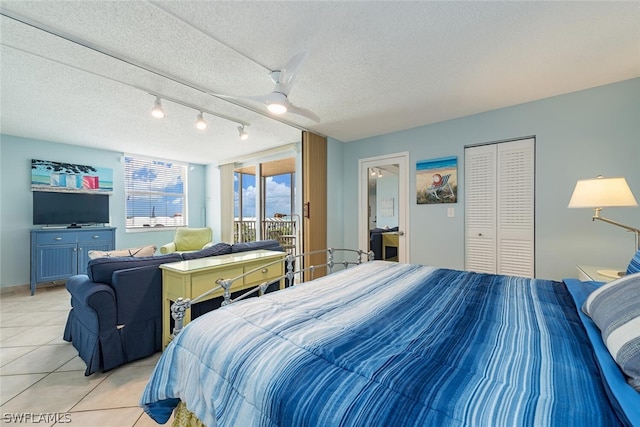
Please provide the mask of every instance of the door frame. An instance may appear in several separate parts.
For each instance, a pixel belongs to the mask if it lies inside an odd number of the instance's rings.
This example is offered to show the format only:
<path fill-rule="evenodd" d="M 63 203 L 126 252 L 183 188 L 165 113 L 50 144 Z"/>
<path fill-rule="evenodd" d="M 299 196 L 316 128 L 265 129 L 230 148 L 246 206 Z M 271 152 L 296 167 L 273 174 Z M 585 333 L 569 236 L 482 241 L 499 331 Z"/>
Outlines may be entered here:
<path fill-rule="evenodd" d="M 409 199 L 409 152 L 400 152 L 391 154 L 360 159 L 358 161 L 358 239 L 359 247 L 364 249 L 369 247 L 369 231 L 368 198 L 369 191 L 368 186 L 369 177 L 368 168 L 395 164 L 399 164 L 398 185 L 398 229 L 400 233 L 399 239 L 398 256 L 398 261 L 402 263 L 406 263 L 410 262 L 409 246 L 409 212 L 410 208 Z"/>

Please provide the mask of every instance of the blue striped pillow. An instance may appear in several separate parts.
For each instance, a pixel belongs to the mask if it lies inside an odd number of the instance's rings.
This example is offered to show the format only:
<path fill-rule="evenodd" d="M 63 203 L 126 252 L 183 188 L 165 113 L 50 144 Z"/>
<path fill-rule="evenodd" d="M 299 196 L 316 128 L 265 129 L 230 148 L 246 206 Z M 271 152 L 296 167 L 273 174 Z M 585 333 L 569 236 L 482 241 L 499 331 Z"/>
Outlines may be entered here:
<path fill-rule="evenodd" d="M 627 269 L 626 273 L 627 275 L 640 272 L 640 248 L 635 254 L 628 266 Z"/>
<path fill-rule="evenodd" d="M 587 298 L 582 309 L 594 322 L 600 330 L 604 343 L 616 362 L 627 376 L 629 384 L 640 392 L 640 273 L 635 273 L 621 278 L 604 285 L 592 292 Z"/>

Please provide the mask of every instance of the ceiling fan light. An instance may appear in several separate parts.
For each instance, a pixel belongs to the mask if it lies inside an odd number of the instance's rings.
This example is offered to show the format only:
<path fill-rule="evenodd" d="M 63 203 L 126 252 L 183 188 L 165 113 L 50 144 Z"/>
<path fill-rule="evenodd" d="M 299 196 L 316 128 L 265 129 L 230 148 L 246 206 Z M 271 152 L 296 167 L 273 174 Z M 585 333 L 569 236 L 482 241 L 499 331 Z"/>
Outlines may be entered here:
<path fill-rule="evenodd" d="M 268 110 L 273 113 L 276 114 L 283 114 L 287 111 L 287 107 L 283 105 L 277 103 L 274 103 L 267 105 Z"/>
<path fill-rule="evenodd" d="M 197 129 L 202 130 L 206 129 L 208 126 L 206 121 L 204 120 L 202 111 L 200 112 L 197 117 L 196 124 L 195 124 Z"/>
<path fill-rule="evenodd" d="M 162 107 L 160 98 L 156 96 L 156 99 L 154 103 L 154 106 L 151 111 L 151 115 L 156 118 L 160 119 L 165 118 L 166 114 Z"/>
<path fill-rule="evenodd" d="M 266 104 L 269 111 L 275 114 L 284 114 L 287 110 L 287 98 L 284 94 L 277 92 L 273 92 L 268 96 Z"/>

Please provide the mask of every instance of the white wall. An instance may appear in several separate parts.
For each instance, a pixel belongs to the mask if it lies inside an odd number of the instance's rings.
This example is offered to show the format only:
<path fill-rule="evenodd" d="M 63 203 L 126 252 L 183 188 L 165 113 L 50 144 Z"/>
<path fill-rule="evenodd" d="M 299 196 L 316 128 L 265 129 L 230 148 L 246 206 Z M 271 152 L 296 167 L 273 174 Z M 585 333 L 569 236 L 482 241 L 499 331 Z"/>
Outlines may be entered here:
<path fill-rule="evenodd" d="M 411 237 L 409 262 L 459 269 L 464 268 L 464 146 L 529 136 L 536 136 L 536 277 L 556 279 L 577 276 L 575 264 L 586 264 L 616 267 L 626 266 L 635 251 L 633 235 L 611 225 L 591 221 L 592 210 L 584 209 L 568 209 L 567 205 L 577 179 L 599 176 L 625 176 L 636 198 L 640 200 L 640 78 L 430 125 L 344 144 L 343 170 L 343 185 L 338 188 L 330 186 L 328 191 L 342 194 L 344 203 L 343 244 L 347 247 L 358 247 L 357 229 L 358 177 L 357 159 L 406 151 L 410 153 L 410 202 L 409 211 Z M 458 157 L 458 204 L 416 205 L 415 165 L 418 161 L 454 155 Z M 610 208 L 603 211 L 604 216 L 636 227 L 640 227 L 640 208 Z M 448 207 L 455 207 L 455 218 L 447 218 Z"/>

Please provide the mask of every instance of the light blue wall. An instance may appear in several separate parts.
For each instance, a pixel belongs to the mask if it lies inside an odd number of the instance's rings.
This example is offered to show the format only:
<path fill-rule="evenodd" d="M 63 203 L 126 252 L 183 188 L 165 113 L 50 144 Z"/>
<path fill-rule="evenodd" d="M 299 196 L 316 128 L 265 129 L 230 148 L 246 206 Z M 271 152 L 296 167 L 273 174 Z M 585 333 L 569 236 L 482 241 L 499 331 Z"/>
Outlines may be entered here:
<path fill-rule="evenodd" d="M 327 138 L 327 186 L 328 190 L 327 199 L 327 246 L 335 248 L 345 248 L 344 243 L 344 218 L 353 215 L 357 215 L 357 211 L 353 212 L 346 212 L 344 209 L 342 187 L 347 184 L 344 180 L 344 172 L 345 168 L 343 163 L 344 149 L 344 144 L 332 138 Z M 355 248 L 358 246 L 353 246 L 350 248 Z"/>
<path fill-rule="evenodd" d="M 626 265 L 633 252 L 633 236 L 611 225 L 590 221 L 591 211 L 566 208 L 576 180 L 598 175 L 626 177 L 636 198 L 640 197 L 640 78 L 628 81 L 413 129 L 370 138 L 346 144 L 328 137 L 328 246 L 358 248 L 358 159 L 406 151 L 410 153 L 410 195 L 409 216 L 411 235 L 410 262 L 453 268 L 464 268 L 464 146 L 532 135 L 536 137 L 536 276 L 557 279 L 576 276 L 575 264 L 586 264 L 616 267 Z M 110 201 L 113 226 L 118 227 L 116 245 L 121 248 L 150 244 L 161 245 L 171 240 L 173 231 L 158 231 L 143 233 L 124 233 L 124 193 L 117 188 L 123 188 L 123 167 L 120 153 L 2 135 L 0 144 L 0 287 L 25 284 L 29 281 L 29 231 L 31 223 L 30 160 L 36 158 L 113 168 L 115 190 Z M 442 205 L 416 205 L 415 200 L 415 165 L 417 161 L 452 155 L 459 156 L 459 203 Z M 189 222 L 194 228 L 205 224 L 206 195 L 215 198 L 215 192 L 207 192 L 204 166 L 196 165 L 189 173 Z M 638 227 L 640 223 L 640 208 L 611 208 L 604 210 L 604 216 Z M 447 218 L 446 209 L 452 206 L 456 209 L 455 218 Z"/>
<path fill-rule="evenodd" d="M 388 175 L 377 179 L 376 194 L 377 201 L 376 205 L 376 228 L 392 228 L 398 226 L 398 188 L 399 182 L 398 175 Z M 393 199 L 393 207 L 392 212 L 384 209 L 382 205 L 384 199 Z M 391 214 L 391 215 L 385 217 L 384 213 Z"/>
<path fill-rule="evenodd" d="M 29 231 L 32 227 L 31 158 L 90 165 L 113 169 L 114 191 L 110 198 L 110 212 L 113 226 L 117 227 L 116 238 L 116 248 L 123 248 L 154 244 L 158 247 L 173 240 L 174 230 L 125 233 L 124 164 L 120 160 L 122 153 L 44 141 L 20 138 L 7 135 L 0 135 L 0 254 L 0 286 L 4 287 L 29 283 L 30 262 Z M 206 193 L 205 174 L 205 166 L 192 164 L 193 170 L 189 170 L 188 179 L 188 219 L 190 227 L 202 227 L 205 222 L 205 197 Z"/>
<path fill-rule="evenodd" d="M 464 146 L 529 136 L 536 136 L 536 275 L 543 278 L 560 279 L 564 277 L 576 277 L 575 264 L 585 264 L 618 267 L 626 266 L 634 251 L 634 236 L 619 228 L 600 222 L 591 222 L 592 211 L 588 209 L 568 209 L 567 205 L 577 179 L 601 176 L 625 176 L 636 198 L 640 200 L 640 78 L 444 122 L 343 144 L 343 181 L 339 187 L 329 187 L 329 191 L 342 195 L 344 203 L 343 246 L 357 248 L 358 159 L 406 151 L 410 153 L 409 205 L 410 239 L 410 262 L 453 268 L 464 268 Z M 458 157 L 459 201 L 456 205 L 416 205 L 415 165 L 417 161 L 453 155 Z M 610 208 L 603 211 L 603 216 L 640 228 L 640 208 Z M 447 218 L 447 207 L 455 207 L 455 218 Z"/>

